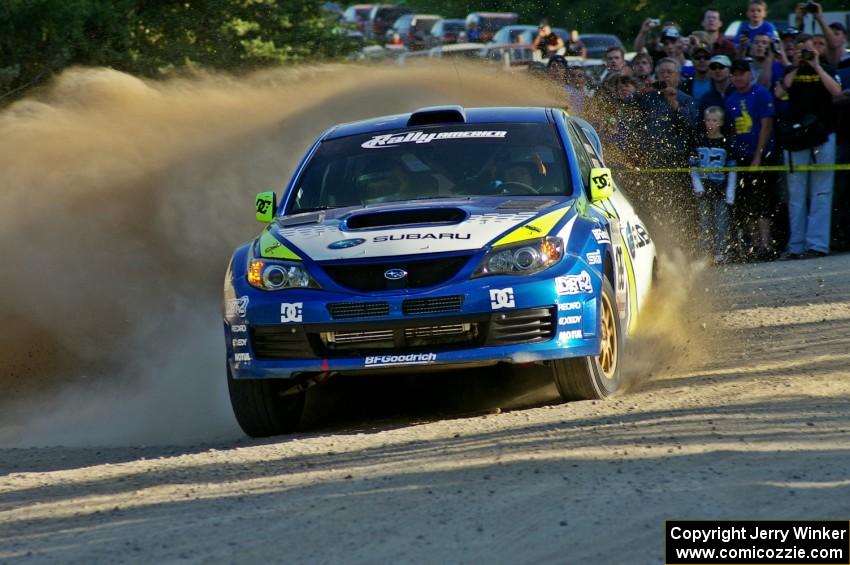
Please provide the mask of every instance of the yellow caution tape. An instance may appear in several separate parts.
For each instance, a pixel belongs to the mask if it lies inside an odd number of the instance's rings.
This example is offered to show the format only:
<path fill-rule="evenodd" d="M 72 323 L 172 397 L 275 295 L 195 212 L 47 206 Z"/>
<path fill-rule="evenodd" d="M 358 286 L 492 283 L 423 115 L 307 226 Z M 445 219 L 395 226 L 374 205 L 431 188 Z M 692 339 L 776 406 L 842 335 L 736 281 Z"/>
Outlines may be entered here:
<path fill-rule="evenodd" d="M 791 167 L 784 165 L 777 165 L 775 166 L 760 166 L 756 167 L 750 166 L 723 167 L 661 168 L 642 168 L 638 167 L 630 168 L 624 168 L 619 170 L 633 173 L 649 174 L 670 173 L 687 173 L 694 172 L 705 173 L 728 172 L 790 172 Z M 826 165 L 815 164 L 811 165 L 801 165 L 793 167 L 793 172 L 834 170 L 835 171 L 850 170 L 850 164 L 842 164 Z"/>

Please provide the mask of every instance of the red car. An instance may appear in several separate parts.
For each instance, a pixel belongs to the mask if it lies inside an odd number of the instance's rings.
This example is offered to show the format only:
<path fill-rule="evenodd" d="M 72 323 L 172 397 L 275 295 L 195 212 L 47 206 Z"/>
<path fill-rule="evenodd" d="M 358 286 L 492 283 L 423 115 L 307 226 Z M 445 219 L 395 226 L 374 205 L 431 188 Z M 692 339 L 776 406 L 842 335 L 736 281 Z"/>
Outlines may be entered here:
<path fill-rule="evenodd" d="M 348 7 L 343 14 L 344 21 L 355 25 L 357 30 L 362 33 L 365 31 L 365 23 L 368 21 L 370 13 L 373 7 L 373 4 L 356 4 Z"/>

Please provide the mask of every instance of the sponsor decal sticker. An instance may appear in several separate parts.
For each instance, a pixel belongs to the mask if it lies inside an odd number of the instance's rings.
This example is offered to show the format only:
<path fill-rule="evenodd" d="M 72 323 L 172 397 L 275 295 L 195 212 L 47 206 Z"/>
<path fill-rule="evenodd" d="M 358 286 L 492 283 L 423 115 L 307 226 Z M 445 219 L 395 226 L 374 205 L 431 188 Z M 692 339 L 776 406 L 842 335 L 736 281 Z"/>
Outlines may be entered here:
<path fill-rule="evenodd" d="M 375 136 L 370 140 L 361 144 L 362 149 L 395 147 L 401 144 L 410 143 L 425 144 L 437 141 L 459 139 L 479 139 L 483 138 L 492 139 L 502 139 L 506 137 L 508 131 L 490 131 L 469 130 L 465 131 L 442 132 L 436 133 L 425 133 L 421 131 L 411 132 L 404 134 L 386 134 Z"/>
<path fill-rule="evenodd" d="M 367 367 L 384 366 L 382 367 L 391 366 L 418 365 L 428 364 L 436 361 L 437 357 L 436 353 L 412 353 L 414 354 L 396 355 L 387 355 L 369 356 L 365 357 L 364 365 Z"/>
<path fill-rule="evenodd" d="M 567 317 L 559 317 L 558 324 L 561 325 L 572 325 L 581 323 L 582 317 L 580 316 L 569 316 Z"/>
<path fill-rule="evenodd" d="M 556 278 L 556 290 L 559 295 L 572 295 L 584 293 L 593 293 L 592 282 L 590 276 L 584 269 L 579 275 L 571 275 Z"/>
<path fill-rule="evenodd" d="M 225 313 L 227 317 L 239 316 L 240 317 L 245 317 L 249 300 L 248 296 L 232 299 L 227 299 L 226 304 Z"/>
<path fill-rule="evenodd" d="M 617 245 L 615 251 L 616 256 L 617 280 L 617 292 L 623 292 L 626 290 L 626 274 L 624 256 L 623 250 L 621 245 Z"/>
<path fill-rule="evenodd" d="M 581 330 L 567 330 L 559 332 L 559 338 L 558 336 L 559 341 L 567 341 L 571 339 L 582 339 L 582 334 Z"/>
<path fill-rule="evenodd" d="M 429 240 L 427 239 L 438 240 L 446 239 L 455 240 L 467 240 L 471 239 L 471 234 L 451 233 L 404 233 L 402 234 L 397 234 L 378 236 L 374 237 L 372 241 L 375 242 L 380 242 L 404 240 Z"/>
<path fill-rule="evenodd" d="M 247 331 L 247 325 L 243 324 L 240 324 L 236 325 L 231 325 L 230 329 L 232 334 L 233 333 L 246 333 Z"/>
<path fill-rule="evenodd" d="M 238 362 L 248 362 L 252 361 L 250 353 L 235 353 L 234 356 L 234 360 Z"/>
<path fill-rule="evenodd" d="M 506 288 L 504 289 L 490 289 L 489 293 L 490 297 L 491 308 L 494 310 L 505 308 L 514 308 L 515 306 L 514 292 L 513 288 Z"/>
<path fill-rule="evenodd" d="M 579 310 L 583 307 L 581 302 L 568 302 L 566 303 L 558 303 L 558 311 L 570 311 Z"/>
<path fill-rule="evenodd" d="M 601 254 L 601 250 L 595 250 L 597 251 L 590 252 L 586 254 L 587 260 L 588 260 L 588 264 L 593 265 L 597 265 L 602 263 Z"/>
<path fill-rule="evenodd" d="M 598 244 L 599 243 L 610 243 L 610 239 L 608 233 L 604 230 L 599 228 L 595 228 L 591 230 L 591 231 Z"/>
<path fill-rule="evenodd" d="M 295 303 L 281 303 L 281 307 L 280 311 L 281 315 L 280 319 L 282 324 L 283 323 L 302 322 L 303 302 L 299 302 Z"/>
<path fill-rule="evenodd" d="M 366 241 L 365 239 L 361 238 L 351 238 L 330 243 L 327 247 L 330 249 L 338 250 L 339 249 L 345 249 L 360 245 Z"/>

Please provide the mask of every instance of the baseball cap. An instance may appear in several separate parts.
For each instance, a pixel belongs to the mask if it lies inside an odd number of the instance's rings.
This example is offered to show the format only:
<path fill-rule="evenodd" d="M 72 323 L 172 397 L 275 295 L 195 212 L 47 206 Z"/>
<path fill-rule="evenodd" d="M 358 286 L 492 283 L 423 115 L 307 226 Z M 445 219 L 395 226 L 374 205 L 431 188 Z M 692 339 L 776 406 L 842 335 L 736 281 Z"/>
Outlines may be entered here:
<path fill-rule="evenodd" d="M 694 55 L 699 52 L 702 52 L 708 54 L 709 56 L 712 52 L 711 48 L 707 45 L 703 43 L 701 43 L 697 45 L 692 49 L 691 54 Z"/>
<path fill-rule="evenodd" d="M 783 30 L 779 32 L 780 38 L 793 37 L 799 35 L 800 31 L 795 27 L 788 27 L 783 29 Z"/>
<path fill-rule="evenodd" d="M 731 63 L 730 72 L 740 71 L 750 71 L 751 69 L 749 60 L 744 59 L 737 59 Z"/>
<path fill-rule="evenodd" d="M 830 28 L 841 31 L 846 34 L 847 32 L 846 28 L 845 27 L 842 23 L 838 22 L 833 22 L 829 24 Z"/>
<path fill-rule="evenodd" d="M 681 35 L 678 30 L 674 27 L 668 27 L 663 30 L 661 37 L 662 40 L 669 39 L 680 39 Z"/>
<path fill-rule="evenodd" d="M 720 64 L 728 68 L 731 67 L 731 62 L 728 56 L 720 54 L 722 55 L 715 55 L 710 59 L 709 64 Z"/>

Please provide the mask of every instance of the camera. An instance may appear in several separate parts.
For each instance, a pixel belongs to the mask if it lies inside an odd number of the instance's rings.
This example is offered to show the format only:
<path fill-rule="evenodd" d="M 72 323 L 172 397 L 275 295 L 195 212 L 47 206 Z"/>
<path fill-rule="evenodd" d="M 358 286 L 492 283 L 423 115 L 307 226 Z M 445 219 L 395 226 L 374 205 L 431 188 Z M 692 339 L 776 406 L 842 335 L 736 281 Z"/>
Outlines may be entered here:
<path fill-rule="evenodd" d="M 657 90 L 660 91 L 666 89 L 668 86 L 666 82 L 664 81 L 657 81 L 653 83 L 653 87 Z"/>
<path fill-rule="evenodd" d="M 818 5 L 812 0 L 808 0 L 805 4 L 805 11 L 809 13 L 817 13 L 818 9 Z"/>
<path fill-rule="evenodd" d="M 660 19 L 656 18 L 653 18 L 649 20 L 649 27 L 658 27 L 660 24 Z"/>
<path fill-rule="evenodd" d="M 814 58 L 814 51 L 805 48 L 800 50 L 800 57 L 801 61 L 812 61 Z"/>
<path fill-rule="evenodd" d="M 781 53 L 781 43 L 777 41 L 773 41 L 771 44 L 771 48 L 772 52 L 776 55 L 780 55 Z"/>

